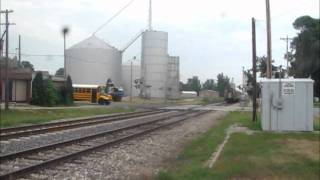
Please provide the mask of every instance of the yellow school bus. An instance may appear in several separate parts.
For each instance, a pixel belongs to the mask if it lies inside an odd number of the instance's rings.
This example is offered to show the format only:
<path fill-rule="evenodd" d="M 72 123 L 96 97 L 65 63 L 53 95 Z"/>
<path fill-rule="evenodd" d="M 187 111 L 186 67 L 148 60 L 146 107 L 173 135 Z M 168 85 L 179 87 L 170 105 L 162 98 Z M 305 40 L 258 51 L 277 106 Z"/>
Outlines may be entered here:
<path fill-rule="evenodd" d="M 75 84 L 73 84 L 73 97 L 75 101 L 88 101 L 93 103 L 97 103 L 97 102 L 102 105 L 104 104 L 107 105 L 112 101 L 112 96 L 109 94 L 107 88 L 106 90 L 106 86 L 94 85 Z"/>

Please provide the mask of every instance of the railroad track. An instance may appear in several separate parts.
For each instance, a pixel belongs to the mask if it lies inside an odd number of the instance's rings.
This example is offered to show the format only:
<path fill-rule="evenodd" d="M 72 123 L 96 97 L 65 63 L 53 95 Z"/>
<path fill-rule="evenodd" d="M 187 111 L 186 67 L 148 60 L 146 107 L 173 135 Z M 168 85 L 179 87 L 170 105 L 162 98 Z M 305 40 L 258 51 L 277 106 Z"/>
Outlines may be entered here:
<path fill-rule="evenodd" d="M 197 117 L 207 112 L 208 111 L 198 111 L 178 112 L 175 113 L 164 115 L 155 119 L 137 123 L 136 124 L 114 129 L 94 135 L 73 139 L 66 141 L 48 145 L 0 156 L 1 165 L 0 166 L 0 179 L 15 179 L 52 165 L 74 159 L 89 153 L 95 151 L 121 143 L 146 134 L 159 129 L 173 125 L 193 117 Z"/>
<path fill-rule="evenodd" d="M 102 116 L 91 118 L 84 118 L 73 120 L 62 121 L 45 123 L 41 124 L 16 127 L 8 128 L 4 128 L 0 129 L 0 141 L 6 141 L 12 139 L 34 135 L 36 135 L 46 133 L 50 133 L 58 131 L 77 128 L 81 127 L 85 127 L 95 125 L 111 122 L 123 120 L 126 120 L 130 118 L 143 117 L 143 116 L 152 115 L 164 112 L 164 110 L 153 110 L 151 111 L 145 111 L 129 113 L 125 113 L 103 116 Z"/>

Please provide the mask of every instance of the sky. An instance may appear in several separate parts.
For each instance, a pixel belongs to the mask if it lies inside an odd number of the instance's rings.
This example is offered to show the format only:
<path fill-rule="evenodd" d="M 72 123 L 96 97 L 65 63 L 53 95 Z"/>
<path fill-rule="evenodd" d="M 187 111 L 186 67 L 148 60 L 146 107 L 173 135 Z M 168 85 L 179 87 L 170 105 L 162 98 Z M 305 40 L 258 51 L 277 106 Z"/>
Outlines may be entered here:
<path fill-rule="evenodd" d="M 265 0 L 152 0 L 153 17 L 153 29 L 168 32 L 169 36 L 168 42 L 169 54 L 175 56 L 180 56 L 180 80 L 185 82 L 188 77 L 198 76 L 203 83 L 207 79 L 216 79 L 217 74 L 222 72 L 231 78 L 239 85 L 242 81 L 242 67 L 249 70 L 252 66 L 251 23 L 252 16 L 256 19 L 257 47 L 257 56 L 266 55 L 266 27 Z M 15 56 L 18 45 L 18 35 L 21 34 L 22 44 L 22 60 L 28 60 L 34 65 L 36 70 L 46 70 L 53 74 L 58 68 L 63 67 L 63 38 L 61 32 L 62 27 L 67 26 L 71 29 L 67 37 L 67 48 L 91 36 L 94 31 L 127 4 L 131 0 L 6 0 L 2 0 L 1 9 L 11 9 L 15 11 L 9 15 L 9 21 L 16 24 L 10 27 L 10 55 Z M 297 17 L 304 15 L 308 15 L 319 19 L 319 0 L 270 0 L 271 14 L 272 56 L 275 61 L 275 65 L 287 65 L 283 57 L 286 50 L 286 43 L 279 38 L 288 36 L 293 37 L 297 35 L 297 31 L 293 28 L 292 24 Z M 121 50 L 129 42 L 143 29 L 147 28 L 149 0 L 135 0 L 130 6 L 100 31 L 95 35 Z M 140 57 L 141 39 L 139 39 L 124 52 L 123 63 L 127 63 L 134 56 Z M 4 21 L 3 14 L 0 22 Z"/>

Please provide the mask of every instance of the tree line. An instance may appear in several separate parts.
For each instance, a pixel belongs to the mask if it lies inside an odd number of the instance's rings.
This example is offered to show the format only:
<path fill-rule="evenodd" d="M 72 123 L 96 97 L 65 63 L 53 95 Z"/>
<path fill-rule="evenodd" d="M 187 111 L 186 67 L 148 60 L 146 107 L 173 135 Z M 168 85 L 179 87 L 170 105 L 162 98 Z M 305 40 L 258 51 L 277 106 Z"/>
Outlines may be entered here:
<path fill-rule="evenodd" d="M 217 75 L 217 79 L 216 81 L 213 79 L 208 79 L 203 83 L 201 83 L 200 79 L 196 76 L 191 77 L 193 78 L 188 78 L 186 83 L 180 82 L 180 90 L 183 91 L 193 91 L 197 92 L 198 96 L 201 90 L 213 90 L 218 92 L 220 97 L 223 97 L 224 95 L 224 91 L 229 88 L 231 87 L 231 85 L 230 78 L 222 73 L 221 73 Z"/>

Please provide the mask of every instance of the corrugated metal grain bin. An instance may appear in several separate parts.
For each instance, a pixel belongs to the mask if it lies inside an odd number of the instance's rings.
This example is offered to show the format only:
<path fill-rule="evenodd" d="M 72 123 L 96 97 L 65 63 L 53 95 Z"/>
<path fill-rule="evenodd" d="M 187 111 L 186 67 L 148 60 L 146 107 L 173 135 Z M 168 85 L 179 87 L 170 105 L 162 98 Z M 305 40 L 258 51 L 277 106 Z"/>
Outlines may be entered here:
<path fill-rule="evenodd" d="M 121 82 L 121 74 L 122 56 L 120 51 L 105 42 L 101 39 L 93 35 L 92 36 L 82 41 L 66 50 L 66 70 L 68 75 L 70 75 L 74 84 L 97 84 L 101 85 L 106 83 L 107 79 L 109 78 L 118 86 Z"/>
<path fill-rule="evenodd" d="M 262 120 L 262 130 L 279 131 L 313 131 L 313 80 L 309 79 L 281 79 L 281 81 L 278 79 L 265 79 L 261 81 L 262 88 L 261 91 L 262 97 L 262 103 L 261 112 Z"/>
<path fill-rule="evenodd" d="M 143 97 L 152 98 L 164 98 L 166 93 L 167 83 L 167 75 L 168 69 L 167 71 L 168 59 L 168 33 L 159 31 L 145 31 L 142 35 L 142 41 L 141 64 L 141 76 L 144 82 L 145 86 L 141 89 Z"/>

